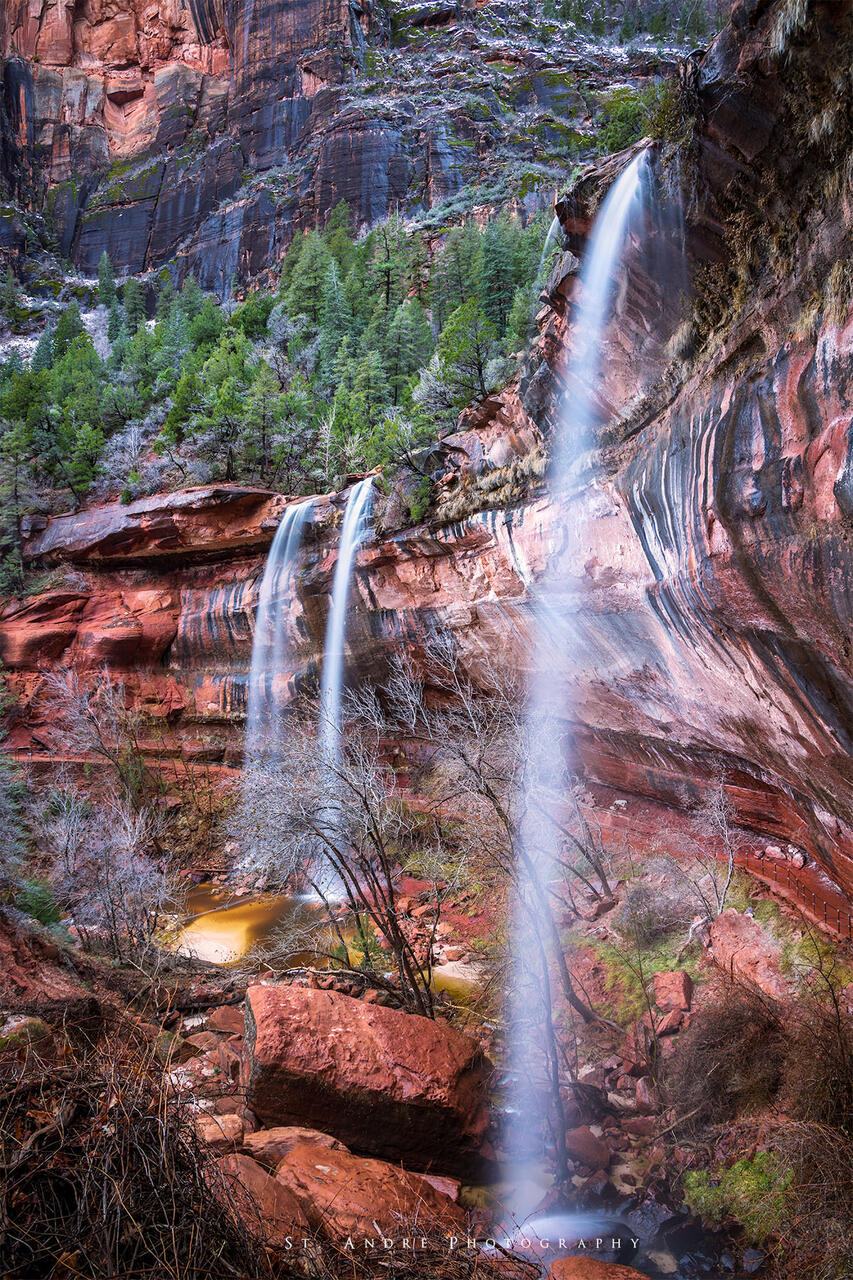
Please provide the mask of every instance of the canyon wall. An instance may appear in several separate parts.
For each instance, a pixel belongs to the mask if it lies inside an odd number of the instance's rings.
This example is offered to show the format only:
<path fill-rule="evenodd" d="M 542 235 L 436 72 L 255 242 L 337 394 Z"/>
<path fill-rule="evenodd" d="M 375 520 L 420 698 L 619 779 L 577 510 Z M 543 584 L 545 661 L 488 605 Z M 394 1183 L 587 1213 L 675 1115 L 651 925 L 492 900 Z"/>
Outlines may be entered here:
<path fill-rule="evenodd" d="M 179 279 L 192 270 L 203 287 L 222 293 L 276 266 L 296 229 L 316 226 L 341 199 L 349 203 L 356 225 L 371 224 L 396 209 L 421 214 L 459 196 L 469 207 L 511 204 L 522 217 L 548 202 L 581 130 L 591 130 L 589 101 L 598 87 L 661 70 L 661 58 L 645 54 L 615 60 L 605 49 L 595 62 L 553 30 L 544 34 L 498 0 L 375 6 L 371 0 L 170 0 L 160 5 L 143 0 L 5 0 L 0 16 L 0 193 L 29 214 L 29 235 L 91 276 L 106 249 L 117 271 L 139 273 L 169 264 Z M 26 249 L 21 220 L 11 207 L 0 211 L 0 247 L 22 268 Z"/>
<path fill-rule="evenodd" d="M 608 342 L 602 432 L 569 494 L 550 499 L 523 464 L 554 431 L 571 335 L 575 256 L 568 254 L 552 273 L 539 342 L 515 386 L 466 415 L 443 453 L 455 461 L 440 480 L 438 510 L 459 517 L 387 534 L 362 548 L 354 585 L 349 640 L 352 671 L 380 677 L 388 654 L 402 647 L 416 654 L 436 630 L 451 630 L 472 673 L 491 663 L 527 673 L 533 660 L 533 601 L 537 581 L 550 571 L 574 604 L 566 631 L 547 660 L 555 683 L 569 690 L 585 777 L 614 801 L 644 797 L 667 806 L 674 819 L 723 767 L 743 825 L 807 849 L 845 890 L 853 892 L 853 466 L 853 290 L 846 269 L 853 225 L 849 120 L 832 85 L 851 68 L 851 16 L 842 5 L 814 3 L 804 23 L 779 40 L 787 5 L 752 0 L 735 6 L 732 23 L 684 81 L 692 106 L 688 166 L 676 172 L 692 191 L 685 238 L 694 297 L 689 322 L 670 314 L 656 337 L 648 329 L 657 282 L 639 256 L 632 260 Z M 151 715 L 152 750 L 239 767 L 253 616 L 264 556 L 284 500 L 275 495 L 225 486 L 59 517 L 29 532 L 27 556 L 54 569 L 54 585 L 2 610 L 2 658 L 21 700 L 9 743 L 23 759 L 55 763 L 63 741 L 41 698 L 39 667 L 79 661 L 93 673 L 105 662 Z M 316 677 L 335 559 L 341 499 L 319 499 L 290 613 L 294 680 Z M 559 211 L 570 243 L 577 248 L 613 163 L 586 176 Z M 672 155 L 662 145 L 656 161 L 663 181 Z M 527 475 L 525 495 L 511 497 L 519 475 Z"/>

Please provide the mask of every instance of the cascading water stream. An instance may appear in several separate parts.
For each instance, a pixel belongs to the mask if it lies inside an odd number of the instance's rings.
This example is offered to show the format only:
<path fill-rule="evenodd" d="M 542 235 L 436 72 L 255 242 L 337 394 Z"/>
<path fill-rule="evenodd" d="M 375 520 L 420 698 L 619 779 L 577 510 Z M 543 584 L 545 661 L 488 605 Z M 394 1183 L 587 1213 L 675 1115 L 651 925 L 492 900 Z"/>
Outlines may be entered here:
<path fill-rule="evenodd" d="M 542 276 L 545 263 L 551 246 L 562 233 L 562 228 L 559 219 L 555 215 L 550 226 L 543 246 L 536 278 L 537 282 Z"/>
<path fill-rule="evenodd" d="M 367 477 L 354 486 L 350 492 L 344 515 L 326 630 L 321 689 L 320 728 L 320 742 L 322 757 L 329 776 L 333 775 L 340 753 L 341 718 L 348 600 L 356 553 L 367 531 L 373 496 L 373 477 Z"/>
<path fill-rule="evenodd" d="M 254 631 L 248 692 L 245 749 L 245 765 L 249 770 L 273 762 L 279 752 L 285 703 L 278 685 L 285 673 L 287 653 L 286 610 L 292 586 L 293 576 L 305 529 L 313 510 L 313 499 L 287 506 L 277 530 L 266 562 L 259 595 Z"/>
<path fill-rule="evenodd" d="M 559 831 L 553 819 L 572 772 L 573 743 L 566 741 L 566 725 L 573 720 L 569 697 L 556 693 L 555 671 L 572 643 L 571 615 L 579 605 L 567 595 L 566 584 L 553 576 L 542 583 L 536 605 L 536 654 L 527 710 L 528 759 L 518 872 L 517 903 L 513 927 L 513 965 L 509 1008 L 510 1090 L 506 1141 L 510 1167 L 509 1218 L 518 1226 L 526 1221 L 545 1195 L 545 1134 L 549 1125 L 559 1167 L 561 1116 L 553 1113 L 561 1067 L 555 1038 L 547 1035 L 551 1004 L 559 999 L 546 956 L 551 946 L 548 903 L 551 885 L 558 873 Z M 573 345 L 552 474 L 552 494 L 558 502 L 565 493 L 580 458 L 590 447 L 602 369 L 602 349 L 631 235 L 640 231 L 648 211 L 651 172 L 648 153 L 643 151 L 629 164 L 608 193 L 595 220 L 578 285 L 572 329 Z M 561 556 L 572 563 L 571 545 L 579 532 L 567 523 Z"/>

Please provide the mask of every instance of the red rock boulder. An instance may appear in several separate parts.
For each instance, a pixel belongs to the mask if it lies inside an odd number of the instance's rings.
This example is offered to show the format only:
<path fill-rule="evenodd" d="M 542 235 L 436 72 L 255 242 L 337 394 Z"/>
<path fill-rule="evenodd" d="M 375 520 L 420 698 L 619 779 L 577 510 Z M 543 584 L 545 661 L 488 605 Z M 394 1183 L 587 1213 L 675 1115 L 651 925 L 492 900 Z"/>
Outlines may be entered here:
<path fill-rule="evenodd" d="M 730 975 L 753 983 L 768 996 L 783 1000 L 789 993 L 787 984 L 781 973 L 781 956 L 779 946 L 766 934 L 759 921 L 732 908 L 727 908 L 710 926 L 711 951 L 714 961 Z"/>
<path fill-rule="evenodd" d="M 246 1136 L 243 1143 L 244 1151 L 260 1163 L 274 1169 L 295 1146 L 306 1143 L 330 1149 L 347 1150 L 339 1140 L 319 1131 L 299 1126 L 280 1126 L 269 1129 L 262 1129 Z"/>
<path fill-rule="evenodd" d="M 574 1159 L 594 1170 L 607 1168 L 610 1161 L 610 1152 L 606 1145 L 592 1133 L 588 1126 L 581 1126 L 576 1128 L 568 1130 L 565 1137 L 567 1152 L 570 1158 Z"/>
<path fill-rule="evenodd" d="M 212 1190 L 234 1216 L 254 1237 L 275 1247 L 284 1247 L 288 1241 L 301 1239 L 311 1234 L 311 1228 L 298 1200 L 282 1183 L 277 1181 L 255 1161 L 243 1154 L 230 1154 L 216 1160 L 211 1177 Z"/>
<path fill-rule="evenodd" d="M 459 1231 L 466 1218 L 461 1209 L 420 1175 L 411 1173 L 384 1161 L 355 1156 L 348 1152 L 305 1143 L 293 1148 L 276 1168 L 275 1180 L 299 1202 L 313 1228 L 336 1238 L 382 1234 L 390 1237 L 416 1224 L 421 1235 L 439 1231 Z"/>
<path fill-rule="evenodd" d="M 666 1012 L 676 1010 L 689 1011 L 691 1004 L 693 985 L 691 977 L 686 971 L 678 970 L 655 973 L 653 979 L 655 1003 L 661 1011 Z"/>
<path fill-rule="evenodd" d="M 549 1272 L 549 1280 L 647 1280 L 641 1273 L 630 1267 L 580 1256 L 576 1257 L 557 1259 L 551 1265 Z"/>
<path fill-rule="evenodd" d="M 284 985 L 253 985 L 246 999 L 245 1078 L 247 1104 L 267 1126 L 301 1124 L 332 1134 L 354 1150 L 398 1161 L 414 1169 L 473 1175 L 489 1119 L 486 1105 L 487 1062 L 475 1040 L 443 1023 L 350 998 L 339 993 Z"/>

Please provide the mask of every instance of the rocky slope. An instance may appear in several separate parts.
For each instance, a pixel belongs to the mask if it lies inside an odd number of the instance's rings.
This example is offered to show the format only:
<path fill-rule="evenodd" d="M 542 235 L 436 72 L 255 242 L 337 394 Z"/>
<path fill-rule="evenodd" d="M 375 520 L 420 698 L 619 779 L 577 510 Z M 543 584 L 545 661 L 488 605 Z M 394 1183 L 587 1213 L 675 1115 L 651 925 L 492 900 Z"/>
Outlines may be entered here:
<path fill-rule="evenodd" d="M 550 434 L 571 329 L 572 258 L 552 275 L 550 304 L 540 317 L 542 338 L 518 385 L 473 413 L 445 450 L 466 462 L 445 477 L 438 509 L 446 521 L 389 535 L 365 547 L 360 557 L 350 631 L 353 666 L 377 675 L 388 652 L 404 645 L 416 651 L 436 628 L 452 629 L 471 668 L 495 659 L 526 672 L 533 652 L 531 585 L 550 566 L 584 594 L 571 643 L 552 656 L 554 676 L 572 688 L 585 771 L 613 799 L 651 798 L 677 813 L 723 765 L 743 824 L 806 848 L 847 891 L 853 890 L 853 603 L 850 596 L 851 289 L 844 265 L 852 244 L 849 117 L 851 17 L 836 4 L 791 5 L 741 0 L 723 34 L 685 80 L 685 100 L 692 111 L 687 246 L 695 297 L 691 317 L 667 344 L 675 316 L 653 340 L 645 323 L 656 281 L 637 259 L 609 343 L 611 372 L 603 392 L 611 424 L 573 491 L 557 503 L 535 490 L 539 441 Z M 29 557 L 60 565 L 54 587 L 4 608 L 2 656 L 24 701 L 11 741 L 19 751 L 54 759 L 62 739 L 40 714 L 38 668 L 74 659 L 111 666 L 153 714 L 175 728 L 175 751 L 237 765 L 257 584 L 280 500 L 266 494 L 223 490 L 171 496 L 56 519 L 29 538 Z M 319 658 L 335 555 L 335 507 L 321 502 L 291 612 L 295 674 L 310 678 Z M 567 234 L 576 249 L 604 175 L 599 170 L 560 211 Z M 569 548 L 562 533 L 568 519 L 580 532 Z"/>
<path fill-rule="evenodd" d="M 643 78 L 659 68 L 661 59 L 642 54 L 620 59 L 604 51 L 592 58 L 567 24 L 536 22 L 509 6 L 465 0 L 411 6 L 342 0 L 306 0 L 286 5 L 263 0 L 227 5 L 211 0 L 153 5 L 138 1 L 31 4 L 10 0 L 0 16 L 2 64 L 0 184 L 30 217 L 7 207 L 0 221 L 0 248 L 24 254 L 28 232 L 91 275 L 105 249 L 118 269 L 139 273 L 177 259 L 179 275 L 192 269 L 204 287 L 223 291 L 275 264 L 297 227 L 314 226 L 340 199 L 348 200 L 358 223 L 371 223 L 399 207 L 415 213 L 436 210 L 432 223 L 440 227 L 449 210 L 521 197 L 522 206 L 541 208 L 589 130 L 598 89 L 629 74 Z"/>

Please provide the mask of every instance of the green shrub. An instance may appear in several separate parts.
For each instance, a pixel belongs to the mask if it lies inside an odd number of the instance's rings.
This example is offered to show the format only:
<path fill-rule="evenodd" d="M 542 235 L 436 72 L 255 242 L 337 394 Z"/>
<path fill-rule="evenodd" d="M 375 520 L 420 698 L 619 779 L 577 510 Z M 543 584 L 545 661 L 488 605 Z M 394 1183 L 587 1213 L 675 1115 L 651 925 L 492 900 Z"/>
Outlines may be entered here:
<path fill-rule="evenodd" d="M 46 926 L 58 923 L 62 917 L 55 900 L 51 887 L 44 881 L 36 879 L 25 880 L 14 902 L 17 908 Z"/>
<path fill-rule="evenodd" d="M 755 1244 L 762 1244 L 780 1229 L 786 1213 L 787 1193 L 792 1181 L 792 1171 L 782 1166 L 778 1157 L 770 1152 L 761 1152 L 750 1158 L 741 1159 L 728 1168 L 686 1173 L 684 1183 L 686 1200 L 692 1212 L 718 1224 L 730 1218 L 741 1224 L 749 1237 Z"/>

